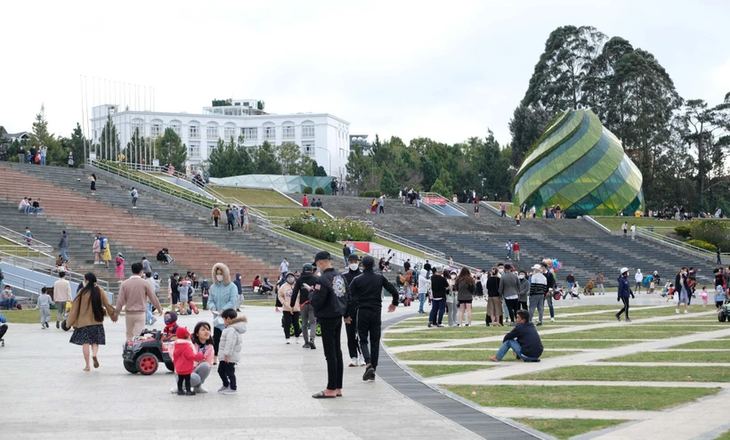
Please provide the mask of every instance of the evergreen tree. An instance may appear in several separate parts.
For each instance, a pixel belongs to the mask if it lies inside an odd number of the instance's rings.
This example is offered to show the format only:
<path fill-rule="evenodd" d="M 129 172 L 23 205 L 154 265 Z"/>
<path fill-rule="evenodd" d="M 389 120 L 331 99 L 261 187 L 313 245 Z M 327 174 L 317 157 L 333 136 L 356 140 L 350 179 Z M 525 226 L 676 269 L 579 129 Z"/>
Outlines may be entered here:
<path fill-rule="evenodd" d="M 275 150 L 266 140 L 261 146 L 253 147 L 251 154 L 254 164 L 255 169 L 257 174 L 282 175 L 282 168 L 281 164 L 277 159 Z"/>
<path fill-rule="evenodd" d="M 97 159 L 102 159 L 112 161 L 118 161 L 121 148 L 121 143 L 118 132 L 111 118 L 111 115 L 109 115 L 106 123 L 103 128 L 99 139 L 99 143 L 96 147 L 97 155 Z"/>
<path fill-rule="evenodd" d="M 168 127 L 164 131 L 163 136 L 156 140 L 156 151 L 157 157 L 162 165 L 172 165 L 178 170 L 184 170 L 186 159 L 187 161 L 187 149 L 186 145 L 182 143 L 180 138 L 174 130 Z"/>
<path fill-rule="evenodd" d="M 126 157 L 126 161 L 130 163 L 141 164 L 144 158 L 146 164 L 149 160 L 149 147 L 147 139 L 141 136 L 137 127 L 135 130 L 123 153 Z"/>
<path fill-rule="evenodd" d="M 46 118 L 44 105 L 42 105 L 40 111 L 36 116 L 35 120 L 32 125 L 32 129 L 29 142 L 26 150 L 31 147 L 37 150 L 42 146 L 46 146 L 48 150 L 47 153 L 47 164 L 52 165 L 64 165 L 67 161 L 67 153 L 64 152 L 61 146 L 61 142 L 52 134 L 48 131 L 48 123 Z M 79 157 L 76 161 L 81 160 Z"/>

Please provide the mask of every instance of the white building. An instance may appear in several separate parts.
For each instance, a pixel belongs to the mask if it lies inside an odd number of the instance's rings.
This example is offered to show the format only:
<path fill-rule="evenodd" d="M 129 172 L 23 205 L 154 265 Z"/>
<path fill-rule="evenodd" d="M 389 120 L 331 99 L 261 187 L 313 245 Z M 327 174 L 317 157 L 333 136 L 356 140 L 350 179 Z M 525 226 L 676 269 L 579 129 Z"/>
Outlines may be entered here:
<path fill-rule="evenodd" d="M 188 150 L 188 162 L 193 165 L 205 162 L 220 138 L 227 142 L 232 137 L 236 139 L 243 135 L 244 145 L 253 147 L 267 141 L 274 146 L 287 142 L 292 142 L 300 146 L 302 152 L 312 158 L 332 176 L 343 178 L 346 174 L 345 167 L 350 149 L 349 122 L 327 113 L 267 114 L 258 109 L 259 101 L 252 99 L 214 101 L 213 106 L 204 107 L 201 114 L 123 110 L 116 105 L 104 105 L 93 107 L 91 121 L 93 142 L 97 144 L 109 115 L 118 130 L 122 149 L 126 146 L 137 128 L 144 138 L 154 138 L 162 136 L 166 128 L 172 128 L 182 139 Z"/>

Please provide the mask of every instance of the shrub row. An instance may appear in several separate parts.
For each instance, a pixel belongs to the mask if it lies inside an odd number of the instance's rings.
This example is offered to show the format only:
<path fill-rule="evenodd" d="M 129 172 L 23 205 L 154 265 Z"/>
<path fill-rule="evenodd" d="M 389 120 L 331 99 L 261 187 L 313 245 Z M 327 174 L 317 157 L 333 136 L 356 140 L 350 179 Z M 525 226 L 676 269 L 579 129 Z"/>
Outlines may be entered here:
<path fill-rule="evenodd" d="M 306 220 L 298 216 L 289 218 L 285 223 L 286 227 L 295 232 L 318 239 L 330 242 L 345 241 L 372 241 L 375 236 L 374 232 L 371 226 L 359 221 L 350 219 L 324 219 Z"/>

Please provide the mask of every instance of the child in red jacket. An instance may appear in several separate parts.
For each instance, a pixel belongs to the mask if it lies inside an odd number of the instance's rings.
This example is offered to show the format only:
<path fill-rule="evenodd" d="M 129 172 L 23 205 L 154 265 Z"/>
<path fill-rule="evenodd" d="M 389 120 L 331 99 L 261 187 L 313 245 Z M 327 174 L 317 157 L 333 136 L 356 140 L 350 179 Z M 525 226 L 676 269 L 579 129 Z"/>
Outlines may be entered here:
<path fill-rule="evenodd" d="M 196 394 L 191 389 L 191 374 L 194 370 L 194 361 L 201 361 L 206 359 L 203 353 L 195 353 L 193 347 L 188 330 L 184 327 L 179 327 L 176 332 L 177 340 L 175 343 L 174 356 L 174 363 L 175 371 L 178 377 L 178 395 L 185 395 L 192 396 Z M 185 382 L 185 392 L 182 387 L 183 381 Z"/>

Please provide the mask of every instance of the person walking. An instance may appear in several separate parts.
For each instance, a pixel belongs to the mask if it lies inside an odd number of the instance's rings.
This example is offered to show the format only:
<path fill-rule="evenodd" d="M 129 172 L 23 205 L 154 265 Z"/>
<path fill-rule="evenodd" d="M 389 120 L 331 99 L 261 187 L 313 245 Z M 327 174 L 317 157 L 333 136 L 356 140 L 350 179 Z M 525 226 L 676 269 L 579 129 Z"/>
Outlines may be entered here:
<path fill-rule="evenodd" d="M 129 342 L 136 336 L 139 336 L 145 325 L 145 316 L 147 308 L 147 303 L 149 300 L 158 311 L 160 316 L 164 314 L 162 307 L 150 283 L 146 280 L 142 278 L 143 271 L 143 267 L 142 263 L 134 262 L 131 267 L 133 275 L 122 283 L 120 287 L 115 308 L 116 316 L 119 317 L 123 308 L 125 308 L 126 337 Z"/>
<path fill-rule="evenodd" d="M 457 299 L 459 306 L 459 314 L 457 326 L 462 326 L 464 316 L 466 313 L 467 321 L 466 326 L 469 327 L 472 322 L 472 308 L 473 296 L 476 290 L 476 283 L 468 268 L 463 267 L 455 281 L 455 288 L 457 292 Z"/>
<path fill-rule="evenodd" d="M 281 261 L 279 269 L 283 278 L 289 271 L 289 264 L 287 258 L 283 258 L 282 263 Z"/>
<path fill-rule="evenodd" d="M 632 223 L 631 228 L 630 226 L 631 235 L 631 239 L 634 240 L 635 240 L 636 230 L 636 225 Z"/>
<path fill-rule="evenodd" d="M 628 279 L 629 272 L 628 268 L 625 267 L 620 269 L 620 276 L 617 281 L 618 281 L 618 296 L 617 300 L 623 302 L 623 307 L 615 316 L 620 323 L 621 319 L 621 315 L 625 312 L 626 322 L 630 322 L 629 311 L 629 297 L 634 298 L 634 293 L 631 291 Z"/>
<path fill-rule="evenodd" d="M 234 220 L 235 222 L 235 218 L 231 208 L 229 207 L 228 207 L 225 212 L 226 213 L 227 225 L 227 231 L 234 231 L 235 227 Z"/>
<path fill-rule="evenodd" d="M 133 209 L 136 209 L 137 207 L 136 203 L 137 203 L 138 196 L 138 192 L 136 188 L 134 187 L 132 187 L 130 193 L 130 195 L 132 199 L 132 205 Z"/>
<path fill-rule="evenodd" d="M 293 306 L 298 300 L 300 304 L 300 311 L 302 319 L 302 331 L 305 342 L 302 348 L 316 349 L 315 339 L 317 323 L 313 308 L 311 304 L 311 296 L 308 288 L 316 284 L 317 278 L 313 273 L 313 269 L 312 265 L 307 263 L 303 265 L 302 273 L 296 281 L 294 286 L 290 305 Z"/>
<path fill-rule="evenodd" d="M 358 342 L 358 335 L 357 322 L 345 320 L 345 326 L 347 337 L 347 342 L 350 361 L 349 367 L 355 367 L 359 365 L 362 360 L 362 356 Z M 359 258 L 357 254 L 352 253 L 347 256 L 348 270 L 342 274 L 348 287 L 350 286 L 355 278 L 359 276 L 363 273 L 359 268 Z"/>
<path fill-rule="evenodd" d="M 321 328 L 323 347 L 327 364 L 327 371 L 328 381 L 325 389 L 311 396 L 314 398 L 333 398 L 342 395 L 342 385 L 344 369 L 341 346 L 341 332 L 343 317 L 347 311 L 348 299 L 348 287 L 343 276 L 332 267 L 330 252 L 320 251 L 315 255 L 314 262 L 321 274 L 313 288 L 310 292 L 312 305 Z"/>
<path fill-rule="evenodd" d="M 54 283 L 53 292 L 54 301 L 57 308 L 57 313 L 56 328 L 60 329 L 60 323 L 63 319 L 67 302 L 71 302 L 72 298 L 70 284 L 66 277 L 66 273 L 62 270 L 59 274 L 59 279 Z"/>
<path fill-rule="evenodd" d="M 537 325 L 541 327 L 543 319 L 545 298 L 549 294 L 547 280 L 542 270 L 543 268 L 541 264 L 537 264 L 532 267 L 533 273 L 530 278 L 529 307 L 529 321 L 532 322 L 533 320 L 535 309 L 539 312 Z"/>
<path fill-rule="evenodd" d="M 94 254 L 94 265 L 103 264 L 101 260 L 101 243 L 98 233 L 95 237 L 94 242 L 92 248 L 92 250 Z"/>
<path fill-rule="evenodd" d="M 518 242 L 517 241 L 515 241 L 512 247 L 514 258 L 515 261 L 520 261 L 520 246 Z"/>
<path fill-rule="evenodd" d="M 513 248 L 513 246 L 510 239 L 509 241 L 505 244 L 507 256 L 507 260 L 511 260 Z"/>
<path fill-rule="evenodd" d="M 555 322 L 554 316 L 553 297 L 552 295 L 555 290 L 557 286 L 556 280 L 553 272 L 551 268 L 549 268 L 547 263 L 543 261 L 542 265 L 542 269 L 546 279 L 547 283 L 548 291 L 548 295 L 546 296 L 551 322 Z"/>
<path fill-rule="evenodd" d="M 100 246 L 102 253 L 102 258 L 103 264 L 105 264 L 107 269 L 109 268 L 109 264 L 111 260 L 111 254 L 109 242 L 107 238 L 100 233 Z"/>
<path fill-rule="evenodd" d="M 103 324 L 105 311 L 113 322 L 117 322 L 114 306 L 110 303 L 104 290 L 97 285 L 97 277 L 92 273 L 87 273 L 84 277 L 83 288 L 77 293 L 66 321 L 65 328 L 75 328 L 70 339 L 70 343 L 82 346 L 85 363 L 84 371 L 90 371 L 90 348 L 94 367 L 98 369 L 99 365 L 97 357 L 99 345 L 105 345 L 105 334 Z"/>
<path fill-rule="evenodd" d="M 68 260 L 67 252 L 69 244 L 68 241 L 68 237 L 66 231 L 64 230 L 59 241 L 58 248 L 60 249 L 61 255 L 64 261 L 67 262 Z"/>
<path fill-rule="evenodd" d="M 425 314 L 424 307 L 428 293 L 430 289 L 430 279 L 431 275 L 429 262 L 425 263 L 429 266 L 428 270 L 424 267 L 418 271 L 418 285 L 419 303 L 419 307 L 418 314 Z"/>
<path fill-rule="evenodd" d="M 398 305 L 398 291 L 382 274 L 378 274 L 374 271 L 375 261 L 372 256 L 367 255 L 362 258 L 363 273 L 355 278 L 349 286 L 350 291 L 348 304 L 344 319 L 345 323 L 352 323 L 354 317 L 357 324 L 357 330 L 360 343 L 360 348 L 366 365 L 366 369 L 362 377 L 363 381 L 374 381 L 377 369 L 379 357 L 379 346 L 381 334 L 382 296 L 382 291 L 385 290 L 392 295 L 392 301 L 388 308 L 388 313 L 393 313 Z"/>
<path fill-rule="evenodd" d="M 623 232 L 623 237 L 626 238 L 627 238 L 628 224 L 627 222 L 623 222 L 621 228 Z"/>
<path fill-rule="evenodd" d="M 675 278 L 675 288 L 676 306 L 675 313 L 680 314 L 679 309 L 680 305 L 684 305 L 684 313 L 687 314 L 691 298 L 690 275 L 686 267 L 682 267 Z"/>
<path fill-rule="evenodd" d="M 348 263 L 348 258 L 351 253 L 351 250 L 347 243 L 344 243 L 343 246 L 343 253 L 344 261 L 347 266 Z"/>
<path fill-rule="evenodd" d="M 490 272 L 486 283 L 487 297 L 487 313 L 485 318 L 487 326 L 500 326 L 502 323 L 501 314 L 502 316 L 502 305 L 499 292 L 500 280 L 498 269 L 493 267 Z"/>
<path fill-rule="evenodd" d="M 153 271 L 151 265 L 151 264 L 148 259 L 144 256 L 142 258 L 143 273 L 152 273 Z"/>
<path fill-rule="evenodd" d="M 210 293 L 208 301 L 208 306 L 214 316 L 214 331 L 213 335 L 215 355 L 216 356 L 214 364 L 217 363 L 220 341 L 222 333 L 226 327 L 220 315 L 222 311 L 229 309 L 235 310 L 238 302 L 237 288 L 232 282 L 228 266 L 222 263 L 216 263 L 212 268 L 211 272 L 212 284 L 210 287 Z"/>
<path fill-rule="evenodd" d="M 124 265 L 125 261 L 121 252 L 118 252 L 117 256 L 115 259 L 116 271 L 115 269 L 117 279 L 119 283 L 122 283 L 124 278 Z"/>
<path fill-rule="evenodd" d="M 604 276 L 603 276 L 601 271 L 598 271 L 595 281 L 596 289 L 599 295 L 603 295 L 605 294 L 604 283 Z"/>
<path fill-rule="evenodd" d="M 500 279 L 499 288 L 499 294 L 504 300 L 507 306 L 510 321 L 509 326 L 515 326 L 515 315 L 518 308 L 518 303 L 520 291 L 520 281 L 511 264 L 505 264 L 505 272 Z"/>
<path fill-rule="evenodd" d="M 442 274 L 444 270 L 442 266 L 436 266 L 434 274 L 431 277 L 432 305 L 429 317 L 429 328 L 433 326 L 443 327 L 442 323 L 443 315 L 445 310 L 447 293 L 449 289 L 449 284 Z"/>
<path fill-rule="evenodd" d="M 218 206 L 214 206 L 211 216 L 213 219 L 215 228 L 219 228 L 219 221 L 221 216 L 221 212 Z"/>
<path fill-rule="evenodd" d="M 294 331 L 295 343 L 298 344 L 302 331 L 300 327 L 300 303 L 295 299 L 292 305 L 293 289 L 296 279 L 293 273 L 287 273 L 284 278 L 285 282 L 278 289 L 278 296 L 279 300 L 282 305 L 282 310 L 283 326 L 286 344 L 290 344 L 290 330 L 293 325 Z"/>

